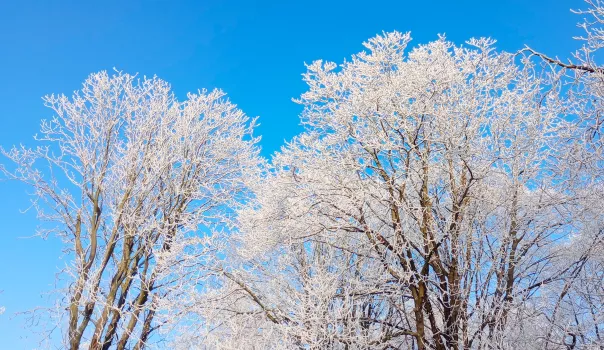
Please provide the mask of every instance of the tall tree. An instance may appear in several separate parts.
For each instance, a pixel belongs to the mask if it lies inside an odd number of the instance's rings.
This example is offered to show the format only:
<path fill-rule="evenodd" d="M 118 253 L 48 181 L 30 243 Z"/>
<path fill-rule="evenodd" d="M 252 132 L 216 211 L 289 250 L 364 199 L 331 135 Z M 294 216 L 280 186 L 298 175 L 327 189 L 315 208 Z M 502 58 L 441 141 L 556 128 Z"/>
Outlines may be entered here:
<path fill-rule="evenodd" d="M 307 130 L 275 156 L 271 167 L 254 184 L 256 198 L 240 213 L 241 245 L 238 251 L 240 267 L 225 274 L 228 282 L 208 296 L 208 303 L 200 310 L 209 324 L 198 336 L 203 343 L 220 348 L 245 348 L 255 344 L 270 344 L 271 348 L 354 349 L 480 349 L 543 348 L 555 343 L 562 347 L 594 344 L 591 340 L 573 338 L 566 332 L 549 333 L 546 325 L 553 311 L 548 293 L 561 291 L 584 271 L 584 267 L 601 248 L 601 211 L 596 204 L 602 189 L 568 160 L 584 149 L 575 135 L 578 126 L 565 114 L 572 108 L 560 100 L 559 85 L 551 85 L 551 78 L 528 60 L 518 63 L 516 55 L 496 52 L 490 39 L 470 40 L 467 47 L 457 47 L 443 39 L 406 51 L 410 35 L 396 32 L 374 37 L 364 44 L 369 51 L 360 53 L 338 67 L 335 63 L 318 61 L 309 66 L 305 79 L 310 89 L 297 101 L 305 106 L 302 119 Z M 582 249 L 573 237 L 585 238 Z"/>
<path fill-rule="evenodd" d="M 215 267 L 219 255 L 221 231 L 229 224 L 232 208 L 245 197 L 246 189 L 241 176 L 257 164 L 256 139 L 251 136 L 254 123 L 225 98 L 220 90 L 190 94 L 183 103 L 177 100 L 167 83 L 157 78 L 140 78 L 119 72 L 111 76 L 104 71 L 90 76 L 72 97 L 51 95 L 45 98 L 46 105 L 54 110 L 56 116 L 42 123 L 38 148 L 14 148 L 3 153 L 16 163 L 16 168 L 4 169 L 6 176 L 31 184 L 35 191 L 35 202 L 41 218 L 58 223 L 50 229 L 63 239 L 69 263 L 64 272 L 69 282 L 61 310 L 65 309 L 65 346 L 71 349 L 85 348 L 96 349 L 141 349 L 159 328 L 177 321 L 179 310 L 173 306 L 186 304 L 185 291 L 200 286 Z"/>

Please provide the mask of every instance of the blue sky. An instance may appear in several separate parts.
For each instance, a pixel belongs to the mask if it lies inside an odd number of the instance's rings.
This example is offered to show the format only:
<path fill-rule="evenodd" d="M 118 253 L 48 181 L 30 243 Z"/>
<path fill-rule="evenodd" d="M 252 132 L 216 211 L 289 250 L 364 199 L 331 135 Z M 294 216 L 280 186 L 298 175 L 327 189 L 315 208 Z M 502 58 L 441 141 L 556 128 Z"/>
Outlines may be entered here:
<path fill-rule="evenodd" d="M 446 33 L 448 39 L 460 44 L 471 37 L 489 36 L 498 40 L 497 48 L 513 52 L 527 44 L 550 55 L 565 57 L 579 45 L 571 36 L 581 34 L 575 25 L 581 17 L 570 13 L 570 8 L 584 7 L 580 0 L 418 1 L 202 1 L 52 1 L 0 0 L 0 145 L 6 147 L 21 143 L 31 145 L 41 119 L 52 117 L 51 111 L 43 106 L 41 96 L 51 93 L 70 93 L 78 88 L 89 73 L 117 68 L 126 72 L 157 76 L 170 82 L 178 96 L 184 97 L 187 91 L 219 87 L 250 116 L 259 116 L 261 125 L 256 131 L 262 138 L 263 155 L 268 156 L 299 131 L 300 107 L 290 101 L 306 90 L 300 75 L 305 71 L 304 62 L 323 59 L 339 62 L 362 49 L 362 42 L 383 31 L 412 31 L 413 45 L 436 39 L 438 33 Z M 26 320 L 13 314 L 50 303 L 44 293 L 53 288 L 54 276 L 65 263 L 59 259 L 61 247 L 56 239 L 20 238 L 33 235 L 38 224 L 33 212 L 21 214 L 29 205 L 26 187 L 12 182 L 0 182 L 0 291 L 0 305 L 6 306 L 7 312 L 0 317 L 0 349 L 32 349 L 36 347 L 37 336 L 23 327 Z"/>

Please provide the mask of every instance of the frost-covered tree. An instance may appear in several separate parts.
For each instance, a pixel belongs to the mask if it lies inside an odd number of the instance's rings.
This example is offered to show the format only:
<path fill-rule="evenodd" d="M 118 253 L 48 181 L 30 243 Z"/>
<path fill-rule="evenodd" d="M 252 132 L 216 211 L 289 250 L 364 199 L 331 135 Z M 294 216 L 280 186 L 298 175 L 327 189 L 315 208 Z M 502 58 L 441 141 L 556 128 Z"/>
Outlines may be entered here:
<path fill-rule="evenodd" d="M 557 57 L 553 58 L 528 46 L 520 52 L 539 58 L 545 70 L 552 72 L 550 79 L 556 83 L 565 85 L 566 95 L 566 103 L 570 106 L 569 113 L 575 117 L 575 122 L 580 130 L 573 136 L 577 138 L 583 138 L 583 143 L 587 152 L 583 153 L 584 159 L 580 160 L 584 166 L 590 166 L 595 173 L 602 177 L 602 170 L 601 161 L 604 157 L 601 151 L 603 142 L 601 137 L 604 111 L 604 67 L 599 61 L 597 55 L 604 46 L 604 3 L 600 0 L 584 0 L 588 8 L 581 10 L 573 10 L 574 13 L 585 17 L 578 25 L 584 32 L 583 36 L 574 37 L 584 44 L 577 51 L 572 54 L 572 59 L 562 60 Z"/>
<path fill-rule="evenodd" d="M 206 277 L 217 269 L 222 233 L 230 224 L 232 208 L 245 197 L 246 188 L 241 176 L 257 164 L 256 139 L 251 136 L 254 123 L 224 97 L 219 90 L 188 95 L 186 100 L 178 102 L 167 83 L 157 78 L 140 78 L 119 72 L 113 75 L 102 72 L 90 76 L 73 96 L 47 96 L 43 101 L 56 113 L 52 119 L 43 121 L 36 148 L 15 148 L 4 152 L 16 165 L 4 168 L 5 175 L 32 185 L 39 217 L 57 224 L 46 228 L 62 238 L 69 263 L 63 271 L 67 285 L 59 306 L 61 311 L 59 325 L 64 331 L 64 346 L 71 349 L 141 349 L 152 339 L 162 339 L 158 330 L 177 323 L 189 300 L 186 291 L 204 286 Z"/>
<path fill-rule="evenodd" d="M 158 341 L 178 349 L 604 349 L 604 186 L 602 130 L 604 70 L 594 57 L 603 45 L 604 4 L 599 0 L 586 0 L 584 47 L 574 55 L 574 62 L 564 62 L 528 48 L 514 54 L 496 51 L 492 39 L 473 39 L 458 47 L 443 38 L 408 50 L 411 35 L 397 32 L 376 36 L 364 44 L 367 50 L 342 63 L 315 61 L 303 77 L 309 88 L 296 102 L 304 106 L 302 120 L 305 130 L 266 162 L 258 158 L 253 123 L 218 91 L 189 94 L 184 102 L 177 101 L 166 82 L 121 74 L 94 73 L 73 97 L 49 96 L 44 99 L 57 115 L 42 124 L 39 147 L 2 151 L 15 165 L 1 168 L 8 177 L 26 182 L 35 189 L 34 203 L 42 219 L 55 222 L 40 234 L 57 233 L 65 242 L 67 284 L 57 308 L 66 348 L 140 349 Z"/>
<path fill-rule="evenodd" d="M 544 68 L 552 73 L 551 80 L 564 85 L 565 99 L 570 117 L 574 126 L 574 132 L 569 140 L 574 139 L 581 147 L 562 161 L 578 177 L 584 179 L 584 187 L 596 196 L 587 205 L 592 210 L 584 222 L 589 222 L 590 229 L 573 238 L 572 249 L 568 252 L 576 257 L 582 256 L 583 252 L 589 251 L 594 257 L 582 260 L 581 267 L 574 272 L 571 278 L 547 289 L 547 299 L 549 303 L 545 308 L 547 331 L 545 339 L 550 344 L 545 347 L 555 348 L 563 345 L 569 348 L 594 348 L 602 349 L 604 345 L 604 318 L 601 311 L 604 307 L 604 282 L 602 257 L 604 250 L 604 234 L 602 230 L 602 208 L 600 199 L 604 192 L 601 184 L 604 177 L 604 160 L 602 132 L 604 109 L 604 68 L 598 55 L 604 45 L 604 3 L 600 0 L 585 0 L 586 8 L 572 11 L 584 18 L 578 25 L 584 34 L 575 38 L 584 44 L 572 55 L 572 59 L 562 60 L 556 57 L 552 57 L 528 47 L 523 50 L 540 59 Z"/>
<path fill-rule="evenodd" d="M 496 52 L 490 39 L 471 40 L 462 48 L 442 39 L 407 50 L 410 35 L 396 32 L 374 37 L 364 44 L 368 50 L 341 64 L 318 61 L 308 66 L 305 79 L 310 89 L 297 101 L 305 107 L 302 117 L 306 130 L 274 156 L 271 167 L 259 176 L 253 187 L 256 197 L 239 214 L 240 243 L 231 270 L 224 272 L 226 282 L 205 295 L 207 302 L 197 309 L 204 321 L 195 332 L 186 333 L 187 347 L 204 345 L 210 348 L 415 349 L 465 349 L 558 348 L 594 346 L 599 338 L 571 332 L 566 304 L 551 302 L 577 279 L 600 266 L 592 257 L 602 252 L 601 187 L 574 159 L 581 159 L 585 149 L 584 139 L 576 137 L 578 125 L 569 114 L 573 106 L 561 99 L 560 86 L 551 84 L 551 76 L 516 55 Z M 573 304 L 580 299 L 594 311 L 589 335 L 599 333 L 601 296 L 584 294 L 573 296 Z M 589 288 L 601 288 L 601 279 Z"/>

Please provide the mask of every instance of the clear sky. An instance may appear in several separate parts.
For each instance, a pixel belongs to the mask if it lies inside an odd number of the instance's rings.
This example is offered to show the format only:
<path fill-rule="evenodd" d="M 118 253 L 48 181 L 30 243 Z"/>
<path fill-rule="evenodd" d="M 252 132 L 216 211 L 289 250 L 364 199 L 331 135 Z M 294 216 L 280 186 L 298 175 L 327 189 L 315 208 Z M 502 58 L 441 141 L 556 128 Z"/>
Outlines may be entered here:
<path fill-rule="evenodd" d="M 570 13 L 570 8 L 584 7 L 580 0 L 526 0 L 350 1 L 307 0 L 303 1 L 202 1 L 159 0 L 155 1 L 56 1 L 0 0 L 0 146 L 7 147 L 20 143 L 31 145 L 41 119 L 52 117 L 52 113 L 42 105 L 41 96 L 51 93 L 71 94 L 91 72 L 116 68 L 129 73 L 156 75 L 170 83 L 178 96 L 203 88 L 219 87 L 250 116 L 259 116 L 261 125 L 256 131 L 262 138 L 263 155 L 268 156 L 299 131 L 300 107 L 290 101 L 306 90 L 300 75 L 305 71 L 304 62 L 323 59 L 339 62 L 362 49 L 362 42 L 383 31 L 412 31 L 413 45 L 436 39 L 438 33 L 445 33 L 449 39 L 460 45 L 471 37 L 489 36 L 498 40 L 497 48 L 514 52 L 526 44 L 554 56 L 567 57 L 579 44 L 570 37 L 581 34 L 575 25 L 581 18 Z M 28 205 L 27 188 L 16 183 L 0 182 L 0 291 L 0 305 L 6 306 L 6 313 L 0 317 L 0 349 L 34 349 L 37 345 L 37 336 L 24 327 L 25 319 L 14 314 L 50 303 L 44 293 L 53 288 L 54 276 L 65 263 L 59 259 L 61 247 L 57 239 L 23 238 L 35 233 L 37 223 L 34 212 L 21 213 Z"/>

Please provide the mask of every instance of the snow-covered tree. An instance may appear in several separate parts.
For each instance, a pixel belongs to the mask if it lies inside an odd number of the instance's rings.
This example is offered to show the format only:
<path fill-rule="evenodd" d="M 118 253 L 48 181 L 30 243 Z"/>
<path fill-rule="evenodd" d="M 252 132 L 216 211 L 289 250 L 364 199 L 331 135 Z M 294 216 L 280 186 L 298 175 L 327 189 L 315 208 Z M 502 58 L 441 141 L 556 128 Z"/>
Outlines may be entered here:
<path fill-rule="evenodd" d="M 604 3 L 600 0 L 585 0 L 586 8 L 572 11 L 584 18 L 578 25 L 583 31 L 583 35 L 574 38 L 584 44 L 572 55 L 572 59 L 563 60 L 527 47 L 522 51 L 538 58 L 545 70 L 552 72 L 551 77 L 552 81 L 564 85 L 565 99 L 570 117 L 574 126 L 574 131 L 567 140 L 574 139 L 580 148 L 561 161 L 568 168 L 568 172 L 583 180 L 584 191 L 591 191 L 594 196 L 585 205 L 590 208 L 588 216 L 581 219 L 587 224 L 579 235 L 573 237 L 569 253 L 575 258 L 581 258 L 580 268 L 575 270 L 570 278 L 557 285 L 548 287 L 546 293 L 549 304 L 543 308 L 547 318 L 542 323 L 548 325 L 545 339 L 551 348 L 566 346 L 566 348 L 602 348 L 604 343 L 604 320 L 602 316 L 604 285 L 602 254 L 604 245 L 601 198 L 604 193 L 601 182 L 604 178 L 604 161 L 602 132 L 604 109 L 604 68 L 598 55 L 604 45 Z M 584 259 L 586 251 L 593 255 L 590 259 Z"/>
<path fill-rule="evenodd" d="M 59 325 L 63 330 L 65 346 L 71 349 L 86 347 L 93 349 L 141 349 L 165 326 L 175 324 L 189 301 L 185 292 L 190 289 L 203 288 L 205 279 L 216 269 L 224 230 L 228 228 L 233 207 L 244 199 L 247 191 L 241 177 L 257 164 L 256 139 L 252 137 L 253 121 L 224 98 L 224 93 L 218 90 L 188 95 L 186 100 L 178 102 L 167 83 L 157 78 L 140 78 L 119 72 L 113 75 L 101 72 L 90 76 L 72 97 L 51 95 L 45 98 L 46 105 L 54 110 L 56 116 L 42 123 L 37 148 L 15 148 L 4 152 L 17 166 L 4 168 L 5 175 L 32 185 L 35 196 L 34 203 L 42 219 L 56 222 L 50 229 L 62 238 L 69 263 L 63 272 L 67 285 L 59 310 L 65 310 Z"/>
<path fill-rule="evenodd" d="M 570 159 L 584 152 L 584 139 L 575 137 L 578 127 L 568 114 L 572 110 L 549 75 L 516 55 L 495 52 L 492 39 L 476 39 L 459 48 L 443 38 L 407 51 L 410 35 L 394 32 L 371 38 L 365 45 L 367 49 L 340 65 L 319 61 L 310 64 L 304 78 L 310 89 L 297 101 L 305 106 L 302 118 L 306 130 L 274 156 L 271 168 L 260 174 L 253 187 L 256 197 L 239 214 L 240 243 L 224 284 L 207 296 L 208 302 L 198 309 L 205 321 L 196 333 L 187 335 L 188 346 L 203 344 L 211 348 L 414 349 L 495 349 L 593 346 L 593 340 L 570 333 L 566 318 L 552 306 L 551 299 L 596 263 L 590 259 L 601 250 L 602 225 L 598 203 L 602 188 Z M 597 312 L 600 300 L 581 295 L 597 314 L 592 318 L 596 334 L 602 321 Z"/>
<path fill-rule="evenodd" d="M 305 130 L 275 154 L 269 163 L 259 158 L 252 130 L 255 124 L 217 91 L 189 94 L 184 102 L 177 101 L 166 82 L 122 74 L 92 74 L 74 96 L 47 96 L 45 102 L 57 115 L 42 124 L 39 147 L 2 150 L 15 165 L 0 168 L 6 176 L 32 185 L 39 217 L 57 224 L 43 226 L 42 235 L 54 233 L 63 238 L 67 259 L 65 297 L 58 302 L 59 325 L 64 331 L 65 348 L 140 349 L 158 341 L 177 349 L 604 349 L 604 157 L 602 139 L 604 69 L 594 56 L 604 45 L 604 2 L 587 0 L 589 8 L 583 11 L 584 46 L 567 63 L 527 47 L 516 54 L 496 51 L 494 40 L 482 38 L 457 46 L 443 38 L 409 49 L 410 33 L 391 32 L 376 36 L 365 43 L 366 50 L 341 63 L 315 61 L 304 76 L 309 90 L 295 101 L 305 107 L 301 117 Z"/>

